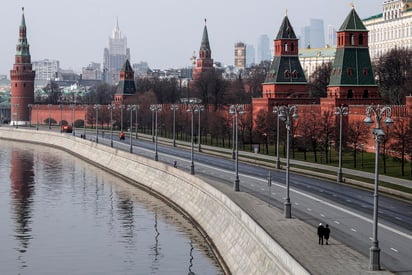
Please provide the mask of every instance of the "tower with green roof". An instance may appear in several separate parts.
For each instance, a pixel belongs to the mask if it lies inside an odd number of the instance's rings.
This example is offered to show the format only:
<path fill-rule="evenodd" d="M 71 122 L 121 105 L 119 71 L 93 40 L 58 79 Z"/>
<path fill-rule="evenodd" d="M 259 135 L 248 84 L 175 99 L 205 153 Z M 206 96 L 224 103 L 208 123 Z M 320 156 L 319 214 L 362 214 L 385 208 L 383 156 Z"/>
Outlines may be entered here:
<path fill-rule="evenodd" d="M 286 15 L 283 20 L 282 24 L 274 41 L 274 58 L 267 73 L 265 81 L 263 84 L 263 98 L 284 99 L 292 99 L 306 98 L 308 97 L 307 84 L 306 78 L 300 63 L 298 55 L 298 40 L 287 15 Z"/>
<path fill-rule="evenodd" d="M 333 68 L 331 73 L 330 80 L 327 90 L 327 97 L 321 100 L 322 103 L 334 106 L 345 105 L 381 103 L 380 99 L 377 92 L 378 88 L 375 82 L 374 75 L 372 68 L 368 44 L 368 31 L 359 17 L 354 8 L 352 9 L 337 32 L 337 46 Z"/>

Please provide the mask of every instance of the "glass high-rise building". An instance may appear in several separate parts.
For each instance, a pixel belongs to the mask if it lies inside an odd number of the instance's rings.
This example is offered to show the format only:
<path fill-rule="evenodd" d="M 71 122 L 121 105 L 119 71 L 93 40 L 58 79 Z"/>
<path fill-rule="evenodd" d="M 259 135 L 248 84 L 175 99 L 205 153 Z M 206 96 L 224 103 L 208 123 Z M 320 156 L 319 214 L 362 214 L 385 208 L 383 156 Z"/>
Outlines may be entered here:
<path fill-rule="evenodd" d="M 256 61 L 258 64 L 263 61 L 268 60 L 266 61 L 270 61 L 272 58 L 270 47 L 270 41 L 268 35 L 267 35 L 264 34 L 259 36 L 257 46 L 257 56 Z"/>

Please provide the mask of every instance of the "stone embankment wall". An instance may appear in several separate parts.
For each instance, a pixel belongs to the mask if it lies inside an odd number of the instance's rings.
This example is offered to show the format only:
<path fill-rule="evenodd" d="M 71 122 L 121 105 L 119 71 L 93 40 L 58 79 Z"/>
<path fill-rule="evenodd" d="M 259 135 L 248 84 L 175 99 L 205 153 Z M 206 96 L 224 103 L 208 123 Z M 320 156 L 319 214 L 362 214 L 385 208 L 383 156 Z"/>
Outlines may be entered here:
<path fill-rule="evenodd" d="M 143 188 L 166 200 L 177 209 L 183 212 L 196 225 L 213 247 L 227 274 L 309 274 L 307 270 L 303 267 L 278 244 L 247 214 L 224 194 L 197 177 L 172 166 L 90 141 L 78 138 L 69 134 L 0 127 L 0 139 L 5 139 L 42 144 L 63 150 L 82 158 Z"/>

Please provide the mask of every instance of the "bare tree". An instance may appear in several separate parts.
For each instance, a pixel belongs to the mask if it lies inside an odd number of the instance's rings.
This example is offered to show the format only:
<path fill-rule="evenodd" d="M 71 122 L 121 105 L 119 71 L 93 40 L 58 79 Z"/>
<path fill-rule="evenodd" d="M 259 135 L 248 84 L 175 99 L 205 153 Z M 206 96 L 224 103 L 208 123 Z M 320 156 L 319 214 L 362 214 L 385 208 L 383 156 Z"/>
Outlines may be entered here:
<path fill-rule="evenodd" d="M 358 145 L 359 145 L 367 141 L 369 130 L 367 126 L 361 121 L 356 121 L 349 124 L 348 127 L 347 135 L 345 135 L 347 138 L 347 142 L 353 145 L 353 152 L 354 168 L 358 167 L 357 166 L 357 151 Z"/>

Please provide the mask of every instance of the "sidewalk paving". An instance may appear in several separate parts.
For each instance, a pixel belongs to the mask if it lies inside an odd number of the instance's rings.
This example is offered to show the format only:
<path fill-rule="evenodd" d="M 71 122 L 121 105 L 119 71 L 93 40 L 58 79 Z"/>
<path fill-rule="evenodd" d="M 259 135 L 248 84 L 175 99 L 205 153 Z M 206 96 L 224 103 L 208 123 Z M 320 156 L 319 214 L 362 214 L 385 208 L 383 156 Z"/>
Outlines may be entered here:
<path fill-rule="evenodd" d="M 387 270 L 375 271 L 369 271 L 369 258 L 352 249 L 346 245 L 338 241 L 333 238 L 333 231 L 329 241 L 329 245 L 319 245 L 316 228 L 296 218 L 288 219 L 284 218 L 283 213 L 280 209 L 269 206 L 267 202 L 262 201 L 247 193 L 241 192 L 236 192 L 229 186 L 223 183 L 211 180 L 210 178 L 204 178 L 204 180 L 225 194 L 237 204 L 269 234 L 277 242 L 287 251 L 312 274 L 326 275 L 329 274 L 346 274 L 350 275 L 359 274 L 393 274 Z"/>

